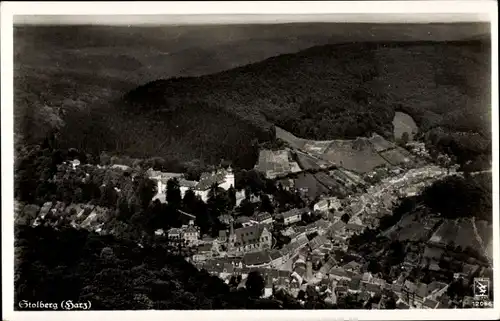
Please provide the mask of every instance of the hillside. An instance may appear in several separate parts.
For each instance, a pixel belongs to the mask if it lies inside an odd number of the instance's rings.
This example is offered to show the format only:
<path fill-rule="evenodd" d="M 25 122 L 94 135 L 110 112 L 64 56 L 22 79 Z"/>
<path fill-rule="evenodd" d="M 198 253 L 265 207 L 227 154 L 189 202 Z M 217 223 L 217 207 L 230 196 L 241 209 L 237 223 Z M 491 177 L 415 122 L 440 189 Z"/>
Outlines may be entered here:
<path fill-rule="evenodd" d="M 94 152 L 106 150 L 114 154 L 128 154 L 137 157 L 157 156 L 185 161 L 197 160 L 203 163 L 218 163 L 221 158 L 235 161 L 237 167 L 252 168 L 257 158 L 257 144 L 273 138 L 272 125 L 277 125 L 302 138 L 324 140 L 369 136 L 374 131 L 390 139 L 393 131 L 392 121 L 396 110 L 403 110 L 415 119 L 425 140 L 439 149 L 459 154 L 461 163 L 490 153 L 489 44 L 481 41 L 451 42 L 371 42 L 322 45 L 298 52 L 276 56 L 260 62 L 204 76 L 157 80 L 138 87 L 121 98 L 121 93 L 134 87 L 136 82 L 147 77 L 132 78 L 123 75 L 136 75 L 135 62 L 120 54 L 120 44 L 127 36 L 125 31 L 112 45 L 118 64 L 133 68 L 123 73 L 104 72 L 95 79 L 82 69 L 94 74 L 96 64 L 78 67 L 84 60 L 93 61 L 89 53 L 66 66 L 76 65 L 72 76 L 61 70 L 35 76 L 36 66 L 21 63 L 16 96 L 16 105 L 25 106 L 16 111 L 18 131 L 34 142 L 50 132 L 55 125 L 59 130 L 57 141 L 61 148 L 74 147 Z M 149 65 L 157 74 L 162 72 L 162 64 Z M 32 133 L 33 123 L 40 129 L 40 133 Z M 97 39 L 88 49 L 102 45 Z M 55 75 L 60 79 L 55 84 L 50 80 Z M 470 143 L 469 135 L 476 141 Z M 76 56 L 78 49 L 71 49 Z M 74 77 L 81 79 L 74 83 Z"/>
<path fill-rule="evenodd" d="M 151 82 L 128 93 L 125 97 L 125 102 L 134 113 L 144 113 L 166 108 L 176 110 L 182 106 L 201 103 L 222 108 L 262 128 L 275 124 L 302 138 L 324 140 L 368 136 L 375 131 L 386 137 L 392 137 L 392 122 L 395 111 L 402 110 L 411 115 L 417 122 L 423 134 L 438 130 L 442 132 L 442 136 L 459 132 L 480 137 L 483 147 L 475 150 L 474 154 L 489 153 L 490 136 L 489 71 L 489 45 L 478 41 L 463 42 L 354 43 L 313 47 L 295 54 L 282 55 L 257 63 L 211 75 L 194 78 L 175 78 Z M 445 146 L 433 141 L 438 148 L 449 148 L 450 142 Z"/>
<path fill-rule="evenodd" d="M 234 292 L 229 286 L 216 276 L 211 276 L 207 271 L 199 270 L 180 256 L 167 253 L 165 246 L 160 244 L 139 246 L 134 243 L 116 239 L 111 236 L 102 236 L 82 230 L 68 229 L 56 230 L 50 227 L 37 227 L 17 226 L 16 230 L 15 267 L 15 310 L 19 309 L 17 302 L 24 300 L 32 302 L 60 302 L 64 300 L 72 300 L 76 302 L 92 302 L 91 310 L 145 310 L 149 309 L 162 310 L 237 309 L 264 309 L 301 308 L 298 303 L 279 301 L 275 299 L 256 299 L 245 289 Z"/>

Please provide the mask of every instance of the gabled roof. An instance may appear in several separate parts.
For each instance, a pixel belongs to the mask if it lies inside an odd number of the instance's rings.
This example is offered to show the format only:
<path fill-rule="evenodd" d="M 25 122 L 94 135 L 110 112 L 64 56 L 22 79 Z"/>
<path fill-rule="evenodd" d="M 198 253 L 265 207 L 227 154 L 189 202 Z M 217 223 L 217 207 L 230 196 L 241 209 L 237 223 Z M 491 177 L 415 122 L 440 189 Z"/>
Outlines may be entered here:
<path fill-rule="evenodd" d="M 234 271 L 234 266 L 232 264 L 228 263 L 223 263 L 223 272 L 228 273 L 233 273 Z"/>
<path fill-rule="evenodd" d="M 346 229 L 348 229 L 356 231 L 363 231 L 365 228 L 365 226 L 357 224 L 347 224 L 346 227 Z"/>
<path fill-rule="evenodd" d="M 261 222 L 267 220 L 272 219 L 272 217 L 270 213 L 264 212 L 258 213 L 260 214 L 255 215 L 255 220 L 259 222 Z"/>
<path fill-rule="evenodd" d="M 404 283 L 404 284 L 403 288 L 409 292 L 411 293 L 416 292 L 417 286 L 412 282 L 408 280 L 407 279 Z"/>
<path fill-rule="evenodd" d="M 355 291 L 356 291 L 360 290 L 361 280 L 361 278 L 357 277 L 353 277 L 355 278 L 352 278 L 350 283 L 349 285 L 349 289 Z"/>
<path fill-rule="evenodd" d="M 423 303 L 423 305 L 429 308 L 434 309 L 437 307 L 438 303 L 437 301 L 430 299 L 425 299 Z"/>
<path fill-rule="evenodd" d="M 234 230 L 234 232 L 236 236 L 236 242 L 242 245 L 251 244 L 258 242 L 262 233 L 266 227 L 262 225 L 253 225 L 245 227 L 244 227 Z"/>
<path fill-rule="evenodd" d="M 284 219 L 298 215 L 300 216 L 301 215 L 306 212 L 306 209 L 300 209 L 294 208 L 294 209 L 284 212 L 278 214 L 279 216 L 284 218 Z"/>
<path fill-rule="evenodd" d="M 197 233 L 198 231 L 198 229 L 196 227 L 192 226 L 187 226 L 189 227 L 185 228 L 183 232 L 186 233 Z"/>
<path fill-rule="evenodd" d="M 226 170 L 220 170 L 215 173 L 210 173 L 206 172 L 201 174 L 200 180 L 196 187 L 197 190 L 207 190 L 211 188 L 213 184 L 220 184 L 224 182 L 227 173 Z"/>
<path fill-rule="evenodd" d="M 181 233 L 181 229 L 179 228 L 172 228 L 170 229 L 169 229 L 167 233 L 170 235 L 173 234 L 179 234 Z"/>
<path fill-rule="evenodd" d="M 340 220 L 336 222 L 331 226 L 329 230 L 332 232 L 338 231 L 343 229 L 346 225 L 343 221 Z"/>
<path fill-rule="evenodd" d="M 295 229 L 296 234 L 301 234 L 306 232 L 307 230 L 306 226 L 297 226 Z"/>
<path fill-rule="evenodd" d="M 380 285 L 372 283 L 367 283 L 363 282 L 364 289 L 369 292 L 378 293 L 382 290 L 381 289 Z"/>
<path fill-rule="evenodd" d="M 111 168 L 116 169 L 118 169 L 126 171 L 131 169 L 130 167 L 126 165 L 115 164 L 111 166 Z"/>
<path fill-rule="evenodd" d="M 260 265 L 268 263 L 272 260 L 268 251 L 259 251 L 261 252 L 256 252 L 246 253 L 243 257 L 243 263 L 248 266 Z"/>
<path fill-rule="evenodd" d="M 428 292 L 431 293 L 435 291 L 438 291 L 442 289 L 447 286 L 447 284 L 442 282 L 434 281 L 428 285 Z"/>
<path fill-rule="evenodd" d="M 424 296 L 425 298 L 428 294 L 427 284 L 423 283 L 419 284 L 416 290 L 416 295 L 423 298 Z"/>
<path fill-rule="evenodd" d="M 325 244 L 329 243 L 329 240 L 323 235 L 319 235 L 309 242 L 309 245 L 313 250 L 318 248 Z"/>
<path fill-rule="evenodd" d="M 150 178 L 159 179 L 164 182 L 166 183 L 169 180 L 175 178 L 179 178 L 183 177 L 184 174 L 180 173 L 172 173 L 166 172 L 156 171 L 150 168 L 146 173 Z"/>
<path fill-rule="evenodd" d="M 351 261 L 343 266 L 344 269 L 356 269 L 362 266 L 361 264 L 356 262 L 356 261 L 352 260 L 354 261 Z"/>
<path fill-rule="evenodd" d="M 328 273 L 331 275 L 343 277 L 348 277 L 347 273 L 344 269 L 340 268 L 332 268 Z"/>
<path fill-rule="evenodd" d="M 325 229 L 329 227 L 330 224 L 331 223 L 323 219 L 319 219 L 319 220 L 311 224 L 314 226 L 321 229 Z"/>
<path fill-rule="evenodd" d="M 182 178 L 180 179 L 179 180 L 179 186 L 181 187 L 192 188 L 196 188 L 198 183 L 199 182 L 194 181 L 190 181 Z"/>
<path fill-rule="evenodd" d="M 201 252 L 210 252 L 212 249 L 212 244 L 208 243 L 204 243 L 206 244 L 202 244 L 198 246 L 198 251 Z"/>

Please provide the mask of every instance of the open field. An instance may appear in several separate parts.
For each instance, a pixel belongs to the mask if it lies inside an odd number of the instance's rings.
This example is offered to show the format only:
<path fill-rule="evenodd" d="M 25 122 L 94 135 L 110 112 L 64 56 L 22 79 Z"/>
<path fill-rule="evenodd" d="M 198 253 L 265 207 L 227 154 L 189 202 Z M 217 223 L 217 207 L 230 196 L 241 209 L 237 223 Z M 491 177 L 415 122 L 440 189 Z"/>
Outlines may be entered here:
<path fill-rule="evenodd" d="M 389 149 L 391 149 L 397 147 L 393 143 L 388 141 L 381 136 L 377 134 L 374 134 L 373 136 L 369 138 L 370 143 L 372 144 L 375 150 L 375 151 L 380 152 Z"/>
<path fill-rule="evenodd" d="M 301 168 L 305 170 L 315 169 L 319 169 L 323 167 L 329 166 L 333 165 L 321 159 L 316 158 L 301 152 L 297 151 L 296 153 L 298 162 Z"/>
<path fill-rule="evenodd" d="M 314 175 L 307 173 L 299 173 L 296 180 L 295 181 L 295 187 L 300 189 L 301 188 L 307 188 L 308 190 L 308 195 L 310 199 L 313 199 L 323 193 L 328 193 L 328 189 L 318 182 L 314 176 Z"/>
<path fill-rule="evenodd" d="M 404 164 L 412 164 L 412 159 L 410 153 L 405 150 L 399 147 L 397 147 L 397 148 L 384 151 L 379 154 L 390 164 L 394 166 L 396 166 Z"/>
<path fill-rule="evenodd" d="M 304 146 L 306 142 L 306 140 L 297 137 L 291 133 L 277 126 L 276 127 L 276 138 L 284 141 L 289 144 L 292 148 L 298 149 L 302 149 Z"/>
<path fill-rule="evenodd" d="M 283 129 L 276 127 L 276 137 L 286 141 L 290 146 L 303 151 L 308 154 L 297 153 L 299 163 L 303 169 L 317 169 L 322 166 L 333 165 L 339 166 L 356 173 L 366 173 L 381 165 L 397 165 L 403 163 L 407 153 L 382 137 L 376 134 L 369 138 L 359 137 L 353 140 L 341 140 L 319 141 L 302 139 L 297 137 Z M 310 156 L 309 155 L 317 156 L 317 159 Z M 319 159 L 324 161 L 323 165 Z"/>
<path fill-rule="evenodd" d="M 468 247 L 475 249 L 480 249 L 481 247 L 476 239 L 472 224 L 470 219 L 465 219 L 449 220 L 449 219 L 444 221 L 441 225 L 432 236 L 429 241 L 429 242 L 442 245 L 453 244 L 456 246 L 459 246 L 463 248 Z"/>
<path fill-rule="evenodd" d="M 400 112 L 396 112 L 393 122 L 394 128 L 394 135 L 395 139 L 401 139 L 404 132 L 408 133 L 409 140 L 412 140 L 416 133 L 418 133 L 418 127 L 417 125 L 411 116 L 405 113 Z"/>
<path fill-rule="evenodd" d="M 388 236 L 394 240 L 405 241 L 427 241 L 429 238 L 433 228 L 440 221 L 436 218 L 432 218 L 420 219 L 413 213 L 404 215 L 399 222 L 384 233 L 384 235 Z"/>
<path fill-rule="evenodd" d="M 374 149 L 367 139 L 359 138 L 358 139 L 349 141 L 350 140 L 342 140 L 334 141 L 328 148 L 322 156 L 322 158 L 347 169 L 359 173 L 364 173 L 372 170 L 376 167 L 387 163 Z"/>
<path fill-rule="evenodd" d="M 259 171 L 265 173 L 268 178 L 273 178 L 278 176 L 282 176 L 286 175 L 291 172 L 296 172 L 300 171 L 300 167 L 294 162 L 290 162 L 290 156 L 289 151 L 285 150 L 273 151 L 267 150 L 260 151 L 258 162 L 255 168 Z"/>

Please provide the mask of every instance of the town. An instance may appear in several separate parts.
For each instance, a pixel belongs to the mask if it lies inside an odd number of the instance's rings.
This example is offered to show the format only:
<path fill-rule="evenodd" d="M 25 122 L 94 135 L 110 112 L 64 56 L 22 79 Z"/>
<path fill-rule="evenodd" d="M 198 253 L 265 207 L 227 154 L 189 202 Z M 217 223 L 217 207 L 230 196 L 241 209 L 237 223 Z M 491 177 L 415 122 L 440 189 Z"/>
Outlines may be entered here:
<path fill-rule="evenodd" d="M 296 139 L 280 150 L 262 150 L 255 170 L 275 184 L 274 189 L 297 197 L 293 202 L 281 204 L 277 196 L 236 184 L 236 175 L 231 166 L 222 166 L 201 174 L 199 181 L 189 180 L 181 173 L 169 173 L 149 168 L 145 173 L 155 186 L 152 202 L 164 204 L 169 202 L 169 188 L 177 185 L 181 200 L 190 195 L 205 203 L 210 202 L 215 194 L 233 192 L 234 204 L 216 214 L 219 230 L 203 233 L 197 224 L 198 216 L 178 208 L 180 226 L 154 230 L 155 242 L 166 242 L 195 266 L 217 276 L 235 288 L 244 287 L 249 272 L 259 271 L 265 283 L 262 297 L 268 298 L 283 290 L 303 304 L 308 296 L 316 296 L 331 304 L 351 302 L 352 307 L 363 307 L 373 309 L 394 309 L 472 307 L 473 297 L 465 290 L 474 277 L 491 275 L 492 270 L 488 262 L 468 257 L 462 260 L 449 248 L 449 244 L 441 242 L 440 232 L 449 222 L 433 215 L 421 221 L 405 216 L 387 228 L 380 226 L 405 199 L 417 195 L 427 186 L 446 177 L 461 174 L 446 159 L 438 165 L 431 162 L 423 144 L 409 143 L 403 148 L 388 142 L 379 136 L 374 136 L 370 139 L 356 140 L 352 147 L 342 147 L 352 151 L 333 160 L 327 151 L 330 141 L 321 148 L 313 148 L 310 142 L 295 147 Z M 106 223 L 110 210 L 104 206 L 78 203 L 47 202 L 41 207 L 31 204 L 16 203 L 16 219 L 30 217 L 32 225 L 55 223 L 65 217 L 74 228 L 85 228 L 101 234 L 117 234 L 117 228 L 108 229 Z M 60 166 L 63 175 L 81 170 L 82 180 L 88 179 L 90 169 L 130 174 L 135 169 L 123 164 L 97 165 L 82 164 L 77 158 Z M 369 151 L 379 159 L 371 166 L 363 164 L 364 172 L 345 168 L 341 163 L 354 163 L 355 151 L 365 156 L 370 144 L 376 146 Z M 382 237 L 384 242 L 370 244 L 370 237 Z M 491 245 L 491 240 L 481 240 L 483 249 Z M 114 185 L 111 190 L 118 195 L 124 192 Z M 391 262 L 387 257 L 400 256 Z M 390 157 L 380 157 L 384 153 Z"/>

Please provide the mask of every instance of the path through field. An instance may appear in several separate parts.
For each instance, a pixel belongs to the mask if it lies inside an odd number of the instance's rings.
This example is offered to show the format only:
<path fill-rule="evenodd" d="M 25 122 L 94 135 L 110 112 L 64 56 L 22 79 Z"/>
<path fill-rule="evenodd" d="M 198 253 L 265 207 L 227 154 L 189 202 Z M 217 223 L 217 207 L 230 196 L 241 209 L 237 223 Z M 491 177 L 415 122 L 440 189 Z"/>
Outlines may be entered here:
<path fill-rule="evenodd" d="M 480 236 L 475 223 L 475 217 L 472 217 L 471 219 L 472 225 L 476 240 L 477 240 L 481 247 L 481 250 L 482 252 L 488 260 L 488 261 L 490 264 L 492 263 L 487 251 L 485 247 L 482 239 L 481 236 Z"/>

